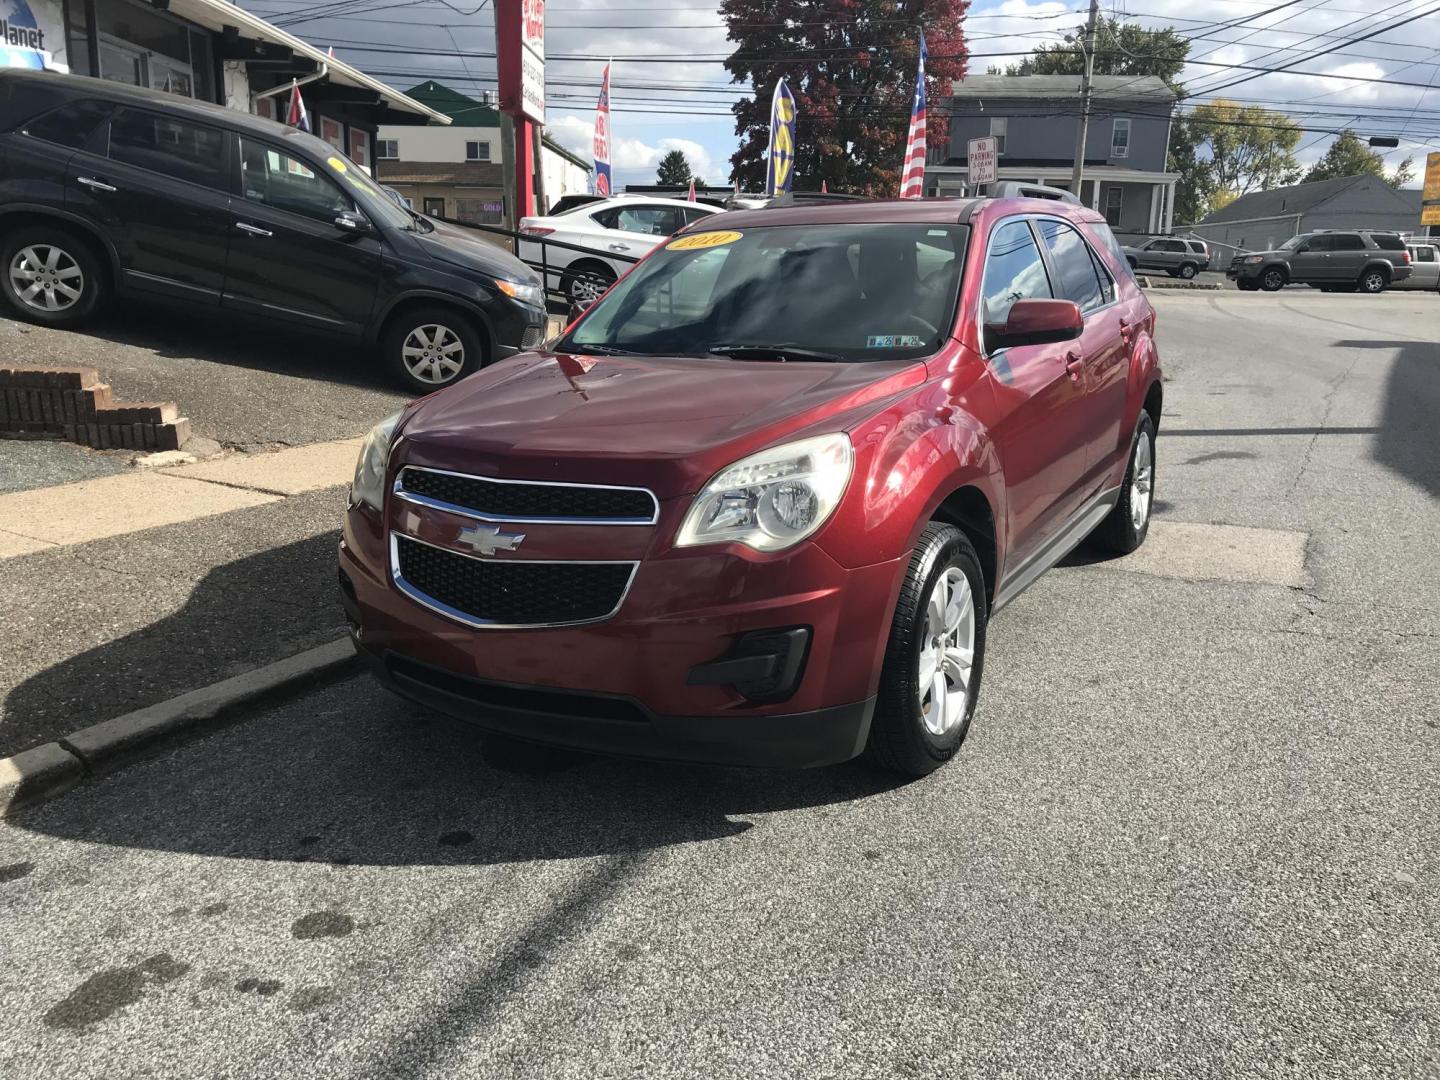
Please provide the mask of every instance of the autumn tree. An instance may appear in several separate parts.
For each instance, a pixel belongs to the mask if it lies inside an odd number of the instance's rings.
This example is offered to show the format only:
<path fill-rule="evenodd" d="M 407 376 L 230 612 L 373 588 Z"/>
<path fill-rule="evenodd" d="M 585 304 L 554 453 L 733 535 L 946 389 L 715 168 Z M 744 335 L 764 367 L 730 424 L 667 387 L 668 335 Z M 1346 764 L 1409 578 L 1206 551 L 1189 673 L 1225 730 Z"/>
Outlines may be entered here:
<path fill-rule="evenodd" d="M 657 181 L 660 185 L 675 186 L 686 186 L 691 182 L 693 174 L 689 163 L 683 151 L 673 148 L 661 158 L 657 173 Z"/>
<path fill-rule="evenodd" d="M 731 159 L 734 175 L 746 190 L 760 190 L 765 182 L 771 98 L 777 79 L 785 78 L 797 102 L 795 188 L 818 191 L 823 180 L 832 192 L 895 195 L 914 90 L 920 28 L 925 28 L 929 57 L 927 67 L 927 136 L 931 148 L 948 144 L 948 118 L 944 107 L 954 81 L 965 75 L 967 52 L 962 27 L 969 0 L 722 0 L 720 8 L 736 50 L 725 63 L 733 81 L 750 84 L 751 94 L 733 106 L 741 146 Z"/>
<path fill-rule="evenodd" d="M 1361 175 L 1385 176 L 1385 165 L 1383 156 L 1373 150 L 1351 130 L 1347 129 L 1339 134 L 1330 145 L 1326 152 L 1304 176 L 1304 182 L 1308 182 Z"/>
<path fill-rule="evenodd" d="M 1215 99 L 1195 107 L 1186 118 L 1199 141 L 1208 149 L 1209 161 L 1208 168 L 1214 191 L 1232 192 L 1237 195 L 1256 190 L 1263 190 L 1296 182 L 1302 173 L 1293 153 L 1301 138 L 1300 127 L 1287 116 L 1253 105 L 1244 105 L 1223 99 Z"/>

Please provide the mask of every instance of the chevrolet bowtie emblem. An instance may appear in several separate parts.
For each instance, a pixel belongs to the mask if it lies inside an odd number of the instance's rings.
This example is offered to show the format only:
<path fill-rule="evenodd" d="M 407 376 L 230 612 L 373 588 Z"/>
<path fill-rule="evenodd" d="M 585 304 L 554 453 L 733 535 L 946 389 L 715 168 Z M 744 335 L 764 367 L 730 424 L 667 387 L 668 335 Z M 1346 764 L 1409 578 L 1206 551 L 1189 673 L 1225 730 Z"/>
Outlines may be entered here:
<path fill-rule="evenodd" d="M 496 526 L 479 525 L 462 529 L 457 536 L 457 543 L 468 547 L 482 556 L 491 556 L 500 551 L 515 551 L 525 539 L 525 534 L 503 532 Z"/>

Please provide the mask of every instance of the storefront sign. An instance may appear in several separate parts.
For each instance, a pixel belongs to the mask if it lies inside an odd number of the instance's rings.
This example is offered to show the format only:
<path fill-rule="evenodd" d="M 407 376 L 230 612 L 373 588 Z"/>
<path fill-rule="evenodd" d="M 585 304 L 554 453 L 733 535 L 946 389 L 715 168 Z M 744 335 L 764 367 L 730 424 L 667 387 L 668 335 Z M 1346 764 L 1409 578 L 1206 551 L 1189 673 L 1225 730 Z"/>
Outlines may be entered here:
<path fill-rule="evenodd" d="M 1432 152 L 1427 155 L 1427 163 L 1422 194 L 1422 208 L 1421 225 L 1426 226 L 1440 226 L 1440 152 Z"/>
<path fill-rule="evenodd" d="M 543 123 L 545 106 L 544 0 L 496 0 L 496 24 L 500 105 L 506 113 Z"/>
<path fill-rule="evenodd" d="M 64 62 L 64 38 L 61 26 L 60 4 L 55 0 L 0 0 L 0 67 L 46 68 L 69 71 Z"/>

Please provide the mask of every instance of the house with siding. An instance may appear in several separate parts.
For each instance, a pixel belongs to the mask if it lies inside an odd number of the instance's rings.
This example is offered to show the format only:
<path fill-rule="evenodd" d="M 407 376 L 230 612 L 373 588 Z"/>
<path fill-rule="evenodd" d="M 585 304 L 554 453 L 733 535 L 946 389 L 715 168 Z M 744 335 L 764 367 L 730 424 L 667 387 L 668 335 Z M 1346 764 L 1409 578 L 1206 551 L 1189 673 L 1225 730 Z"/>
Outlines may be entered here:
<path fill-rule="evenodd" d="M 1193 227 L 1192 234 L 1229 251 L 1242 250 L 1257 251 L 1272 250 L 1294 235 L 1324 229 L 1368 229 L 1406 233 L 1420 232 L 1420 192 L 1394 189 L 1381 177 L 1366 174 L 1311 182 L 1243 194 Z"/>
<path fill-rule="evenodd" d="M 956 84 L 949 99 L 949 141 L 941 152 L 932 151 L 926 171 L 926 193 L 932 195 L 961 194 L 965 189 L 969 140 L 990 135 L 998 138 L 998 177 L 1070 189 L 1080 110 L 1080 76 L 976 75 Z M 1169 233 L 1173 219 L 1174 191 L 1179 174 L 1166 171 L 1171 123 L 1178 94 L 1156 76 L 1094 76 L 1091 118 L 1086 140 L 1081 200 L 1104 215 L 1117 233 L 1143 235 Z"/>

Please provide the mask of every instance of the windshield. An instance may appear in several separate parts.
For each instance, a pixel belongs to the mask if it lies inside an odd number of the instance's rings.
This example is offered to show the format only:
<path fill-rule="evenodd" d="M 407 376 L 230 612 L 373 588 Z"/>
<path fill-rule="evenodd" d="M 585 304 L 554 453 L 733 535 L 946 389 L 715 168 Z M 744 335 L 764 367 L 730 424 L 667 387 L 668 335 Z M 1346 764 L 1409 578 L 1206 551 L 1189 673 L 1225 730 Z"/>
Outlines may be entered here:
<path fill-rule="evenodd" d="M 396 228 L 415 229 L 415 217 L 410 211 L 400 206 L 366 173 L 343 154 L 331 147 L 326 146 L 326 161 L 333 175 L 346 185 L 369 196 L 369 200 L 361 203 L 372 218 Z"/>
<path fill-rule="evenodd" d="M 558 351 L 680 355 L 734 354 L 743 358 L 858 361 L 913 359 L 934 353 L 952 328 L 967 229 L 956 225 L 879 223 L 773 226 L 685 234 L 670 241 L 609 291 L 556 347 Z"/>

